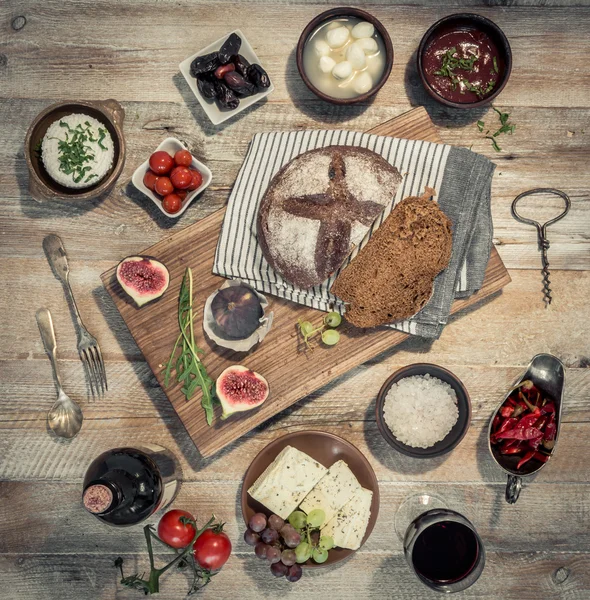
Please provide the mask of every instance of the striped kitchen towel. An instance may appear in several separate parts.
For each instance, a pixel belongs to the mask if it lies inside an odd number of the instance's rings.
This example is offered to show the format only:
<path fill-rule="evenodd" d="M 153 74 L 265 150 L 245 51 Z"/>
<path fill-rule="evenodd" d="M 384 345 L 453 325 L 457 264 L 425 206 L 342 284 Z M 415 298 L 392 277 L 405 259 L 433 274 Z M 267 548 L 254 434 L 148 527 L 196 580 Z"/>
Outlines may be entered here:
<path fill-rule="evenodd" d="M 457 297 L 466 297 L 481 288 L 492 244 L 492 224 L 490 208 L 491 181 L 495 165 L 484 157 L 465 149 L 430 142 L 400 139 L 344 130 L 308 130 L 304 131 L 261 133 L 254 136 L 231 193 L 216 251 L 213 273 L 228 278 L 239 278 L 249 283 L 258 290 L 321 310 L 345 311 L 344 304 L 328 291 L 339 271 L 320 285 L 307 290 L 301 289 L 284 280 L 265 260 L 257 240 L 256 226 L 259 203 L 272 177 L 295 156 L 312 149 L 333 145 L 347 145 L 367 148 L 379 154 L 398 169 L 403 179 L 390 205 L 377 220 L 363 241 L 351 254 L 341 267 L 345 267 L 356 255 L 397 202 L 408 196 L 420 196 L 427 185 L 437 191 L 436 200 L 453 223 L 453 247 L 449 266 L 436 277 L 432 297 L 419 313 L 404 321 L 392 323 L 390 327 L 415 335 L 437 339 L 448 319 L 452 302 Z"/>

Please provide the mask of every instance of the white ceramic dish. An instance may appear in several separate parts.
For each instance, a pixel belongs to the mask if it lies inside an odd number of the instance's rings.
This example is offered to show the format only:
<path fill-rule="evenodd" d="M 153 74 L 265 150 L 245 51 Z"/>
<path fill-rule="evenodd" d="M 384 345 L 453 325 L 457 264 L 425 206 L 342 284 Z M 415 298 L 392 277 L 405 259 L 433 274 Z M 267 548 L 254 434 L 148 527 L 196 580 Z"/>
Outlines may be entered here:
<path fill-rule="evenodd" d="M 197 87 L 196 80 L 190 73 L 190 66 L 193 60 L 197 57 L 219 50 L 228 37 L 234 32 L 241 38 L 242 42 L 239 53 L 251 63 L 261 64 L 251 45 L 240 30 L 235 30 L 221 38 L 187 58 L 179 65 L 180 70 L 188 84 L 198 100 L 206 114 L 213 124 L 217 125 L 231 118 L 245 109 L 271 94 L 274 90 L 274 86 L 271 77 L 271 84 L 266 90 L 249 97 L 244 98 L 240 98 L 240 104 L 236 109 L 228 111 L 221 111 L 214 100 L 210 101 L 202 97 Z"/>
<path fill-rule="evenodd" d="M 167 216 L 171 218 L 177 218 L 182 215 L 194 199 L 206 189 L 210 184 L 212 180 L 212 174 L 209 168 L 204 164 L 199 161 L 193 155 L 191 167 L 198 170 L 201 174 L 203 179 L 201 186 L 195 190 L 189 192 L 183 202 L 180 210 L 176 213 L 170 213 L 165 210 L 162 205 L 162 198 L 149 189 L 144 185 L 143 180 L 145 174 L 149 168 L 149 158 L 137 168 L 133 175 L 132 180 L 133 185 L 146 196 L 151 199 L 156 206 Z M 164 150 L 173 156 L 179 149 L 188 149 L 177 138 L 168 137 L 157 147 L 155 151 Z"/>

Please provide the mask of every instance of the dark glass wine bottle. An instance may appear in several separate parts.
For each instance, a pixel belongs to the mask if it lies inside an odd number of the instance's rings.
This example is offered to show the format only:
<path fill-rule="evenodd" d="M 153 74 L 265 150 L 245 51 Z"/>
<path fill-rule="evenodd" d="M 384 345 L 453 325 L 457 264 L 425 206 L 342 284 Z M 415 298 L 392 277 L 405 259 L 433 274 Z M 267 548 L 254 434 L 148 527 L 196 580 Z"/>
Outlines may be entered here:
<path fill-rule="evenodd" d="M 142 522 L 159 509 L 164 508 L 172 502 L 180 486 L 180 469 L 174 456 L 168 450 L 156 445 L 143 445 L 135 448 L 126 447 L 113 449 L 103 453 L 92 462 L 85 475 L 83 487 L 83 504 L 86 510 L 104 522 L 116 526 L 130 526 Z"/>

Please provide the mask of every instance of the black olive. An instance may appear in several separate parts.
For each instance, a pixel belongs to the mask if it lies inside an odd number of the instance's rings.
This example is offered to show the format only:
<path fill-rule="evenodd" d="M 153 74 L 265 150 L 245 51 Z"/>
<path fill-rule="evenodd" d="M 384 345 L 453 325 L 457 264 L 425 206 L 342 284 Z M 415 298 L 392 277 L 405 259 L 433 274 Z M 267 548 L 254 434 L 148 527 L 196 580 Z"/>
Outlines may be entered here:
<path fill-rule="evenodd" d="M 247 77 L 249 81 L 255 85 L 260 89 L 268 88 L 270 85 L 270 80 L 265 70 L 258 64 L 252 64 L 248 69 Z"/>
<path fill-rule="evenodd" d="M 250 96 L 257 93 L 257 88 L 251 83 L 247 81 L 236 71 L 226 72 L 224 76 L 224 80 L 228 87 L 242 97 Z"/>
<path fill-rule="evenodd" d="M 250 64 L 241 54 L 237 54 L 231 58 L 231 61 L 235 66 L 236 71 L 245 78 L 247 78 L 247 71 Z"/>
<path fill-rule="evenodd" d="M 190 72 L 193 77 L 214 71 L 220 64 L 219 57 L 217 51 L 203 56 L 196 57 L 192 62 L 190 66 Z"/>
<path fill-rule="evenodd" d="M 219 59 L 222 64 L 227 64 L 230 60 L 232 56 L 238 54 L 242 41 L 240 37 L 236 34 L 232 33 L 224 43 L 220 49 L 218 53 Z"/>
<path fill-rule="evenodd" d="M 232 110 L 238 107 L 239 103 L 239 100 L 235 93 L 223 82 L 218 80 L 215 80 L 214 84 L 217 104 L 221 110 Z"/>

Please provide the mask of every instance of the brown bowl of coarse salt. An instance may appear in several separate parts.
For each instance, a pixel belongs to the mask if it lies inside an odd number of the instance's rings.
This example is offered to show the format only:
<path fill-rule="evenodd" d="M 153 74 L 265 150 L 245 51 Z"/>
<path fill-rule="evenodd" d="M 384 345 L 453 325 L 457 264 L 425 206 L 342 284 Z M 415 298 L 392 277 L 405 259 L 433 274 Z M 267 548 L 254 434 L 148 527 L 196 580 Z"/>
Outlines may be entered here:
<path fill-rule="evenodd" d="M 437 365 L 425 363 L 417 363 L 399 369 L 385 381 L 378 395 L 376 405 L 376 419 L 379 430 L 388 444 L 403 454 L 416 458 L 434 458 L 450 452 L 462 441 L 469 427 L 471 419 L 471 404 L 468 392 L 463 384 L 453 373 Z"/>

